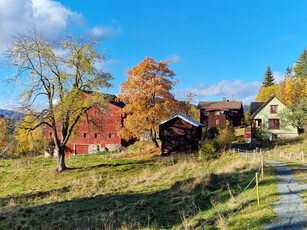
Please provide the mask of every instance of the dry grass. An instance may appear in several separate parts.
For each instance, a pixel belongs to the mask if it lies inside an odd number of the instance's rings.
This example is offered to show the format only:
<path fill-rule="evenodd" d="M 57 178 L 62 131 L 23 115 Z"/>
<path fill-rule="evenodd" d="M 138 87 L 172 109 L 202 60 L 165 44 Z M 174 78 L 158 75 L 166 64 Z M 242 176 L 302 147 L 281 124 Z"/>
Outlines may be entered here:
<path fill-rule="evenodd" d="M 54 172 L 56 162 L 50 159 L 36 158 L 31 163 L 14 167 L 15 161 L 0 161 L 0 182 L 4 189 L 0 191 L 0 208 L 2 212 L 0 216 L 0 228 L 19 228 L 58 229 L 64 226 L 70 229 L 154 229 L 162 228 L 185 229 L 200 228 L 204 220 L 213 217 L 225 204 L 229 205 L 229 211 L 225 217 L 227 217 L 238 204 L 233 201 L 235 197 L 251 179 L 260 162 L 248 161 L 236 154 L 229 154 L 215 160 L 207 161 L 192 158 L 168 158 L 147 157 L 118 159 L 104 159 L 100 155 L 84 157 L 80 156 L 71 157 L 67 165 L 76 169 L 68 170 L 60 174 Z M 152 151 L 150 147 L 140 152 Z"/>
<path fill-rule="evenodd" d="M 270 149 L 266 152 L 268 156 L 273 156 L 290 160 L 292 161 L 303 162 L 302 151 L 305 155 L 305 164 L 307 161 L 307 134 L 306 134 L 293 138 L 283 139 L 276 142 L 274 148 Z"/>

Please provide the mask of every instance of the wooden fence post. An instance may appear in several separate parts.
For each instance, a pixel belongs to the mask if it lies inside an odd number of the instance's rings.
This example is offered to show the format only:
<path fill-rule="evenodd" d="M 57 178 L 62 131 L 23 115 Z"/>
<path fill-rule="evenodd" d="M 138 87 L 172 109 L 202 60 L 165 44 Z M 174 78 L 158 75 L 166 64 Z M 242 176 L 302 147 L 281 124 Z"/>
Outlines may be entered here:
<path fill-rule="evenodd" d="M 263 171 L 264 165 L 264 155 L 262 155 L 262 157 L 261 162 L 262 160 L 261 165 L 261 171 L 262 179 L 264 179 L 264 169 Z"/>
<path fill-rule="evenodd" d="M 258 173 L 256 173 L 256 183 L 257 195 L 257 199 L 258 207 L 260 205 L 259 198 L 259 192 L 258 179 Z"/>

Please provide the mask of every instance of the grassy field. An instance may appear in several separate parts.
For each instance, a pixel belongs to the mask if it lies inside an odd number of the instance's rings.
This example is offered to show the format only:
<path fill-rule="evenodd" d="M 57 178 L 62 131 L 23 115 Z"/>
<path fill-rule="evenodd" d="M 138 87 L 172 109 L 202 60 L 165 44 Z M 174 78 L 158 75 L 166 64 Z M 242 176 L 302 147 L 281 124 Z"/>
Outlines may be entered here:
<path fill-rule="evenodd" d="M 307 183 L 307 173 L 306 167 L 301 164 L 302 163 L 307 164 L 307 134 L 304 134 L 297 137 L 293 138 L 279 140 L 279 141 L 275 143 L 274 147 L 269 147 L 271 148 L 266 149 L 266 158 L 282 162 L 290 167 L 295 178 L 306 178 L 306 179 L 299 183 Z M 307 192 L 306 190 L 302 192 L 302 194 L 306 204 L 307 202 Z M 304 152 L 305 156 L 305 159 L 302 158 L 301 152 Z M 291 151 L 293 154 L 290 156 Z"/>
<path fill-rule="evenodd" d="M 305 156 L 306 156 L 305 163 L 307 162 L 307 134 L 306 134 L 293 138 L 283 139 L 279 140 L 272 145 L 268 148 L 267 149 L 270 153 L 270 155 L 275 156 L 280 158 L 284 158 L 290 161 L 294 161 L 301 162 L 303 163 L 302 154 L 300 153 L 304 152 Z M 290 153 L 294 153 L 291 155 L 290 157 Z"/>
<path fill-rule="evenodd" d="M 61 173 L 55 173 L 56 161 L 50 158 L 37 157 L 27 160 L 0 160 L 0 229 L 200 229 L 221 210 L 226 207 L 226 211 L 206 229 L 215 229 L 222 226 L 228 218 L 234 212 L 249 193 L 254 185 L 254 182 L 238 200 L 234 199 L 251 180 L 258 169 L 259 162 L 245 159 L 239 155 L 225 155 L 218 159 L 207 162 L 193 157 L 162 157 L 143 154 L 139 157 L 133 157 L 114 159 L 115 154 L 76 156 L 66 159 L 67 165 L 71 169 Z M 257 206 L 255 191 L 241 210 L 228 225 L 228 229 L 259 229 L 273 218 L 272 204 L 277 200 L 276 187 L 273 168 L 266 164 L 265 169 L 265 178 L 260 185 L 260 207 Z"/>

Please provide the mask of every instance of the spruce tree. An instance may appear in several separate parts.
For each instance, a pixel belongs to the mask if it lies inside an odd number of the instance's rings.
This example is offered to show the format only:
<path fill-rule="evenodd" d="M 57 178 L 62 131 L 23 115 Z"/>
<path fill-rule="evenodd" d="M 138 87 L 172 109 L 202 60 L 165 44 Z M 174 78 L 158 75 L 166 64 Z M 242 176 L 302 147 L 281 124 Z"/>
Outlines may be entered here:
<path fill-rule="evenodd" d="M 270 66 L 268 66 L 265 74 L 264 80 L 262 84 L 263 87 L 267 87 L 270 86 L 275 85 L 275 80 L 272 72 Z"/>
<path fill-rule="evenodd" d="M 292 68 L 288 66 L 287 66 L 285 78 L 287 79 L 291 79 L 292 75 Z"/>
<path fill-rule="evenodd" d="M 301 53 L 294 66 L 294 75 L 295 79 L 300 78 L 303 80 L 307 77 L 307 51 L 305 48 Z"/>

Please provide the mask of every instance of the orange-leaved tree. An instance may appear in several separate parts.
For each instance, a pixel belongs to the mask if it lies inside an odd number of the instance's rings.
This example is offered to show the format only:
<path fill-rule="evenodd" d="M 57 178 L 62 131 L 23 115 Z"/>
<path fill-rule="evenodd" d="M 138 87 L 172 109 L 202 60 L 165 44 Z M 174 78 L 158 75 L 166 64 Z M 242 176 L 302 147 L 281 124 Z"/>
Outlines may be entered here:
<path fill-rule="evenodd" d="M 158 148 L 158 144 L 156 140 L 157 124 L 177 112 L 177 108 L 179 108 L 178 102 L 174 97 L 171 91 L 176 82 L 173 78 L 175 75 L 172 69 L 168 67 L 170 63 L 169 61 L 163 61 L 157 62 L 155 59 L 147 57 L 136 66 L 126 71 L 125 73 L 128 77 L 126 82 L 121 83 L 121 87 L 119 97 L 126 105 L 122 111 L 127 116 L 122 127 L 119 131 L 119 136 L 124 139 L 128 140 L 132 138 L 139 138 L 143 135 L 147 134 Z"/>

